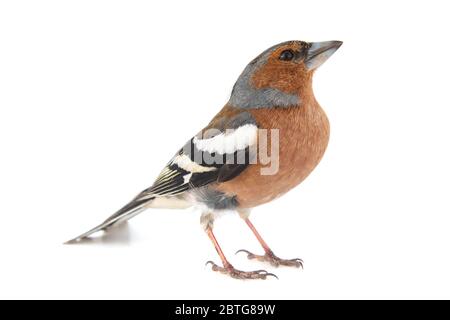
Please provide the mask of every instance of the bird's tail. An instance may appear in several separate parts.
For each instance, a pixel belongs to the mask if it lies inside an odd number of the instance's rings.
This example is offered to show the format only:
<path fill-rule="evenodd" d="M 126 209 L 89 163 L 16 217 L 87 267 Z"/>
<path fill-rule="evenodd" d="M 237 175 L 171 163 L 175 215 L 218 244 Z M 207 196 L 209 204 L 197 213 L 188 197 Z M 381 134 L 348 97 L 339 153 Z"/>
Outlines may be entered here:
<path fill-rule="evenodd" d="M 97 232 L 105 230 L 113 226 L 124 222 L 132 218 L 140 213 L 145 210 L 147 205 L 154 199 L 154 197 L 141 199 L 143 198 L 136 197 L 135 199 L 128 203 L 128 204 L 112 215 L 102 223 L 94 228 L 69 241 L 65 242 L 65 244 L 73 244 L 78 242 L 88 237 Z"/>

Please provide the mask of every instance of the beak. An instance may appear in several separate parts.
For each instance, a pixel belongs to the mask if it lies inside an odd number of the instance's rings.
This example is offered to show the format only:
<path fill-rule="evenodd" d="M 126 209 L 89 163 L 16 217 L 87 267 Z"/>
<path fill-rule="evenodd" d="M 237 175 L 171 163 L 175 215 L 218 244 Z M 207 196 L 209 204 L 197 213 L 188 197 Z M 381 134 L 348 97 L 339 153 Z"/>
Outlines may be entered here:
<path fill-rule="evenodd" d="M 342 41 L 327 41 L 325 42 L 315 42 L 309 43 L 310 47 L 308 50 L 305 61 L 306 66 L 310 71 L 316 69 L 326 61 L 330 56 L 334 54 L 337 50 L 343 43 Z"/>

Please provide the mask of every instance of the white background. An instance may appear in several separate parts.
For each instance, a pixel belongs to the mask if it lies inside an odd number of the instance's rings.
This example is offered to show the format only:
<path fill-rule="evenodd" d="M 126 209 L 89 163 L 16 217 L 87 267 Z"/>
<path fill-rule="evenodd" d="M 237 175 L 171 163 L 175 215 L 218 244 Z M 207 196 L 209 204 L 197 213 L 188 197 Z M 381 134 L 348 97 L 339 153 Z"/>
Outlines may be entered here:
<path fill-rule="evenodd" d="M 210 2 L 90 1 L 5 1 L 0 4 L 0 216 L 0 298 L 296 298 L 450 298 L 449 215 L 449 145 L 450 129 L 448 9 L 445 1 L 225 1 L 220 4 Z M 315 95 L 329 116 L 332 127 L 331 143 L 321 164 L 301 186 L 274 202 L 254 210 L 253 221 L 279 257 L 305 259 L 305 270 L 275 269 L 280 280 L 244 282 L 217 275 L 203 265 L 208 260 L 220 261 L 200 226 L 198 212 L 149 210 L 115 233 L 90 245 L 62 246 L 63 242 L 100 222 L 149 185 L 177 149 L 211 119 L 226 102 L 234 81 L 248 62 L 270 45 L 293 39 L 312 41 L 343 40 L 345 45 L 315 74 Z M 240 248 L 261 252 L 256 241 L 239 217 L 230 215 L 216 222 L 216 235 L 235 266 L 245 270 L 258 269 L 263 266 L 233 253 Z"/>

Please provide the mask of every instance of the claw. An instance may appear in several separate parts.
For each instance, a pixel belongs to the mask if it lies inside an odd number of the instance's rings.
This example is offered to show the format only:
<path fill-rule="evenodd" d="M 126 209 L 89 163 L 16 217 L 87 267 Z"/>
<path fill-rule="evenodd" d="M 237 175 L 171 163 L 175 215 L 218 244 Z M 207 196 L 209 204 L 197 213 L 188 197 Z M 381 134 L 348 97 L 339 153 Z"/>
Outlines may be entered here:
<path fill-rule="evenodd" d="M 247 250 L 241 249 L 242 250 L 238 250 L 235 254 L 237 255 L 239 253 L 243 253 L 247 254 L 247 258 L 251 260 L 252 259 L 254 259 L 260 257 L 252 253 Z"/>
<path fill-rule="evenodd" d="M 267 272 L 268 271 L 262 270 L 260 271 L 264 271 L 264 275 L 267 277 L 271 276 L 277 279 L 278 280 L 279 280 L 278 276 L 275 275 L 275 274 Z"/>
<path fill-rule="evenodd" d="M 297 263 L 300 264 L 301 267 L 303 268 L 304 261 L 302 259 L 296 258 L 298 259 L 293 259 L 292 261 Z"/>
<path fill-rule="evenodd" d="M 289 260 L 291 261 L 298 264 L 298 267 L 302 267 L 300 268 L 304 269 L 304 263 L 302 259 L 297 258 L 295 259 Z"/>
<path fill-rule="evenodd" d="M 242 253 L 251 254 L 251 252 L 248 252 L 250 251 L 243 249 L 239 249 L 241 250 L 236 251 L 235 255 L 240 254 L 238 253 Z"/>

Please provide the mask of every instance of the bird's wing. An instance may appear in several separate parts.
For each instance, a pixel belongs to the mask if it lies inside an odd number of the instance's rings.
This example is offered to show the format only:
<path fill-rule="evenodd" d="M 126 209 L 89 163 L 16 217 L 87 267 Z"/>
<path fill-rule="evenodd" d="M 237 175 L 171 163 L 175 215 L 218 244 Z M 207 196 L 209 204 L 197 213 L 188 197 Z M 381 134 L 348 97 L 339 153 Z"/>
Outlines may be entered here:
<path fill-rule="evenodd" d="M 249 112 L 232 110 L 226 108 L 217 115 L 206 128 L 187 142 L 184 146 L 170 161 L 160 174 L 152 186 L 141 193 L 136 200 L 142 200 L 162 196 L 170 196 L 179 194 L 191 189 L 201 187 L 214 182 L 224 182 L 235 178 L 248 166 L 252 159 L 252 147 L 256 144 L 258 132 L 257 123 Z"/>
<path fill-rule="evenodd" d="M 252 161 L 252 147 L 256 145 L 258 130 L 256 122 L 250 113 L 237 110 L 226 106 L 211 122 L 204 130 L 188 141 L 185 145 L 171 160 L 162 171 L 152 186 L 138 194 L 135 198 L 101 224 L 67 243 L 74 243 L 88 237 L 94 233 L 118 224 L 131 218 L 143 211 L 156 197 L 173 196 L 180 194 L 188 190 L 204 186 L 214 182 L 224 182 L 232 179 L 239 175 Z"/>

